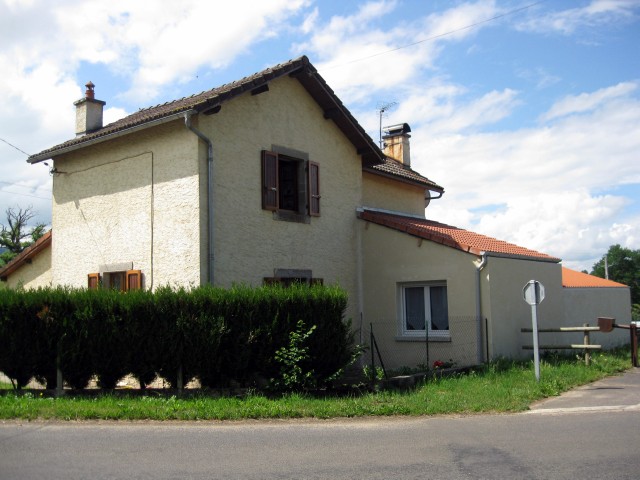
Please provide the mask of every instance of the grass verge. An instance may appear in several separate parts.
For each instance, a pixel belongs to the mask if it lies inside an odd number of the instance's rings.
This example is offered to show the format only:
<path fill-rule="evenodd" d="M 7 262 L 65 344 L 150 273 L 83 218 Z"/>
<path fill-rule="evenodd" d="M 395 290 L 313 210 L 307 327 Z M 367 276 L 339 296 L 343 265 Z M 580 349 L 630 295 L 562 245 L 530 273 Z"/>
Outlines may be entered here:
<path fill-rule="evenodd" d="M 559 394 L 574 387 L 626 370 L 629 366 L 629 350 L 592 354 L 592 363 L 588 368 L 580 359 L 565 357 L 550 357 L 541 362 L 541 382 L 535 382 L 532 362 L 497 361 L 469 373 L 433 380 L 408 392 L 384 391 L 339 397 L 317 398 L 300 394 L 290 394 L 275 398 L 254 394 L 239 398 L 211 398 L 205 394 L 182 398 L 178 397 L 131 396 L 104 394 L 93 397 L 82 396 L 46 397 L 33 392 L 17 394 L 8 392 L 0 397 L 0 419 L 50 420 L 221 420 L 348 417 L 402 415 L 406 416 L 524 411 L 534 401 Z"/>

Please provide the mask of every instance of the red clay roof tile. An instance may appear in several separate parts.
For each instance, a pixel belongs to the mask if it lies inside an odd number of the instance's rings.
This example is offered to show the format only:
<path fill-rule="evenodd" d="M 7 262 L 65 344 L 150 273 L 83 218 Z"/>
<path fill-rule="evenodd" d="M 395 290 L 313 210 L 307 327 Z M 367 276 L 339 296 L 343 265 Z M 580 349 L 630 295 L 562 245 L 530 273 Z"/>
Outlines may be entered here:
<path fill-rule="evenodd" d="M 480 255 L 484 252 L 560 263 L 560 259 L 526 248 L 490 237 L 430 220 L 411 217 L 393 213 L 365 210 L 359 213 L 359 218 L 400 231 L 434 242 L 476 255 Z"/>
<path fill-rule="evenodd" d="M 570 288 L 616 288 L 627 287 L 626 285 L 613 281 L 577 271 L 562 266 L 562 281 L 563 287 Z"/>

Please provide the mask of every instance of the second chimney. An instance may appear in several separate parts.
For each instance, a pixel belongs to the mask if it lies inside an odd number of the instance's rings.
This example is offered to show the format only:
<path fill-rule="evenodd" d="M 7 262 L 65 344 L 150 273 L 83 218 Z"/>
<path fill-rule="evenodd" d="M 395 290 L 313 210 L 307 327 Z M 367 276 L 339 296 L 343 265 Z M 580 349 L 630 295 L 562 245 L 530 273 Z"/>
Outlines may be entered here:
<path fill-rule="evenodd" d="M 405 166 L 410 167 L 410 146 L 409 141 L 411 129 L 407 123 L 400 124 L 389 126 L 383 128 L 384 135 L 382 137 L 384 148 L 383 150 L 386 155 L 400 162 Z"/>
<path fill-rule="evenodd" d="M 106 102 L 95 99 L 94 89 L 95 85 L 90 81 L 86 85 L 85 97 L 75 102 L 76 110 L 76 137 L 84 135 L 100 129 L 103 125 L 103 108 Z"/>

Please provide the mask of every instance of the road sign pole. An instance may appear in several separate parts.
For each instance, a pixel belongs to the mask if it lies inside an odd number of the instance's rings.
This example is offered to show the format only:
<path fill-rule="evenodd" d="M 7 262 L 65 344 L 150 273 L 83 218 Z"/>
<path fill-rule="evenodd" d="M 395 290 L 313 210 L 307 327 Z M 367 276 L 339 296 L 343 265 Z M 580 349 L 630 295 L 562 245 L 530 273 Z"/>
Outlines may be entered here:
<path fill-rule="evenodd" d="M 540 369 L 539 346 L 538 341 L 539 337 L 538 333 L 537 310 L 537 304 L 533 304 L 531 307 L 532 315 L 533 344 L 534 361 L 534 365 L 536 381 L 540 382 Z"/>
<path fill-rule="evenodd" d="M 537 381 L 540 382 L 540 364 L 539 355 L 538 334 L 537 305 L 543 301 L 545 297 L 545 290 L 543 285 L 539 281 L 531 280 L 523 287 L 523 299 L 531 306 L 532 318 L 533 344 L 534 360 L 535 376 Z"/>

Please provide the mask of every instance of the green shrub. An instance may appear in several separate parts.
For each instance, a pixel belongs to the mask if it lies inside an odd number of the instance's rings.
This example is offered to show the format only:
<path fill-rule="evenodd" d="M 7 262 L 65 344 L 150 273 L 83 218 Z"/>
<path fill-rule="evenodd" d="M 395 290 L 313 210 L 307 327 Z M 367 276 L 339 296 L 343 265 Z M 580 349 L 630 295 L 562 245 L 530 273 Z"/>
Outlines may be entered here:
<path fill-rule="evenodd" d="M 349 362 L 354 352 L 349 325 L 343 318 L 347 302 L 346 292 L 336 287 L 294 285 L 290 287 L 272 286 L 255 288 L 240 286 L 225 289 L 206 286 L 190 289 L 160 288 L 154 292 L 51 288 L 28 291 L 0 289 L 0 333 L 4 343 L 0 353 L 0 370 L 7 374 L 20 389 L 34 376 L 51 388 L 55 387 L 56 365 L 59 360 L 64 380 L 75 389 L 84 388 L 92 376 L 97 375 L 100 387 L 112 389 L 123 376 L 130 373 L 136 376 L 143 387 L 158 374 L 177 387 L 180 374 L 184 384 L 197 377 L 204 386 L 215 388 L 236 384 L 250 384 L 261 379 L 281 378 L 284 385 L 296 383 L 299 372 L 303 372 L 304 384 L 321 386 Z M 298 347 L 303 356 L 289 357 Z M 299 322 L 311 328 L 301 333 Z"/>

